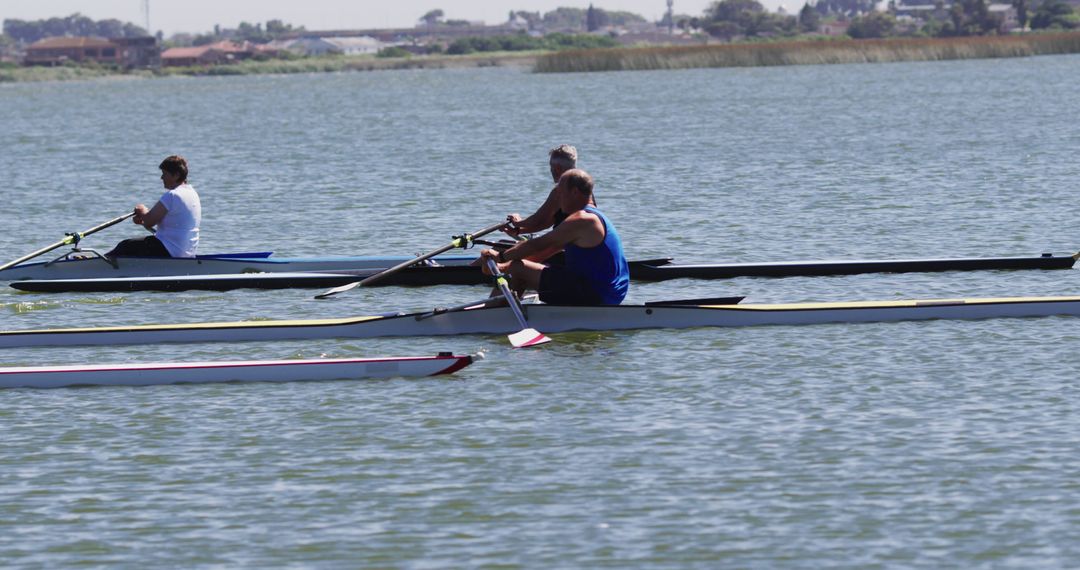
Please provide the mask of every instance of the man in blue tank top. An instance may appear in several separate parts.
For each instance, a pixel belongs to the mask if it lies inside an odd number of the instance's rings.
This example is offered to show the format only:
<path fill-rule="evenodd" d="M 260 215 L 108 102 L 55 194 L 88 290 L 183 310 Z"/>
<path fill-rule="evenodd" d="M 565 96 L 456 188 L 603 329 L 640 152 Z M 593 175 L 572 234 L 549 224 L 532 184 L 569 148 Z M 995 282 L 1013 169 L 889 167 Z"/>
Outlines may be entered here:
<path fill-rule="evenodd" d="M 562 174 L 554 191 L 560 210 L 568 214 L 565 220 L 552 231 L 538 238 L 522 242 L 502 252 L 491 249 L 482 250 L 481 257 L 495 259 L 501 271 L 511 275 L 511 287 L 520 294 L 526 289 L 536 289 L 544 303 L 567 305 L 616 305 L 622 302 L 629 288 L 629 270 L 619 236 L 613 224 L 592 204 L 593 178 L 583 170 L 571 169 Z M 545 258 L 560 250 L 565 250 L 565 266 L 544 265 L 529 260 L 533 258 Z"/>

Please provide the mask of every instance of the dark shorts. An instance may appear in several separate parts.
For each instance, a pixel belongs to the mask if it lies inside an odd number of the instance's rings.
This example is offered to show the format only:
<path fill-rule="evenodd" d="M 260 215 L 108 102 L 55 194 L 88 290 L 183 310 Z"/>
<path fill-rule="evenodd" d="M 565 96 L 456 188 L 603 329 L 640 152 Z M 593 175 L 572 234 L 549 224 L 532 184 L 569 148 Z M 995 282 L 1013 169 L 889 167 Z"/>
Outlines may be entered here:
<path fill-rule="evenodd" d="M 109 257 L 171 257 L 168 251 L 162 243 L 154 236 L 148 236 L 140 238 L 134 238 L 121 241 L 114 249 L 105 255 Z"/>
<path fill-rule="evenodd" d="M 542 302 L 559 305 L 602 305 L 602 299 L 585 277 L 563 266 L 554 265 L 545 267 L 542 271 L 539 284 L 539 298 Z"/>

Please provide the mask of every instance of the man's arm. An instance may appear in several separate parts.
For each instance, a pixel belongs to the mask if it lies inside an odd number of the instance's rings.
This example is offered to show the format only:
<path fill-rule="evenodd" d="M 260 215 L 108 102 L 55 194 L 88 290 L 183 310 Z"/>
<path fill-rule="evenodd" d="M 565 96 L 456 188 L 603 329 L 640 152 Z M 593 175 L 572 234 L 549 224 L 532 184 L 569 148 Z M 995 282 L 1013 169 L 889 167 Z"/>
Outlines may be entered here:
<path fill-rule="evenodd" d="M 570 216 L 554 230 L 537 238 L 520 243 L 503 252 L 502 259 L 507 261 L 534 258 L 541 254 L 551 255 L 564 249 L 567 244 L 574 243 L 582 247 L 592 247 L 602 242 L 604 238 L 602 221 L 597 216 L 580 210 Z"/>
<path fill-rule="evenodd" d="M 543 230 L 551 227 L 554 223 L 555 214 L 558 209 L 557 200 L 555 194 L 555 189 L 552 189 L 543 204 L 531 215 L 528 218 L 516 220 L 513 219 L 515 214 L 507 218 L 515 223 L 516 232 L 506 232 L 512 235 L 519 235 L 522 233 L 531 233 Z"/>

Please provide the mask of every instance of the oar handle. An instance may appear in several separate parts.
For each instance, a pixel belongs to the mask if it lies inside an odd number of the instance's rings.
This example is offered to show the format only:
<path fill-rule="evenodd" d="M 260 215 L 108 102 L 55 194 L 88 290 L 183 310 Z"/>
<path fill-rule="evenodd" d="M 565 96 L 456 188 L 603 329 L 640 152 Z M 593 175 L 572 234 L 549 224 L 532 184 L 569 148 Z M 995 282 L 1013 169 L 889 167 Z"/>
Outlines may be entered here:
<path fill-rule="evenodd" d="M 406 261 L 367 278 L 359 282 L 359 286 L 367 286 L 388 276 L 401 270 L 456 248 L 469 248 L 475 239 L 501 229 L 507 226 L 510 222 L 504 221 L 470 234 L 464 234 L 460 236 L 455 236 L 451 243 L 438 249 L 410 260 Z"/>
<path fill-rule="evenodd" d="M 76 232 L 68 234 L 64 239 L 44 248 L 43 248 L 0 266 L 0 270 L 3 270 L 58 248 L 67 245 L 76 244 L 85 237 L 119 223 L 134 216 L 134 212 L 118 217 L 82 232 Z"/>

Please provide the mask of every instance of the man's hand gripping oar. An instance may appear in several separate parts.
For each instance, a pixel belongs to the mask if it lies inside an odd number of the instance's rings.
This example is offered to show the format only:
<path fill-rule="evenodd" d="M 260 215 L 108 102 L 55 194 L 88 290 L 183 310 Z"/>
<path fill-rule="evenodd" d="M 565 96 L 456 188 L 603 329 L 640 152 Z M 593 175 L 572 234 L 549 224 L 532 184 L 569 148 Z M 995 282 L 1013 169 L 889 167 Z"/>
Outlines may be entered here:
<path fill-rule="evenodd" d="M 474 239 L 505 228 L 511 222 L 505 221 L 500 223 L 470 234 L 455 236 L 451 242 L 447 245 L 402 263 L 359 281 L 330 289 L 315 296 L 316 299 L 323 299 L 352 289 L 358 286 L 365 286 L 370 285 L 399 271 L 456 248 L 466 249 L 472 245 Z"/>

